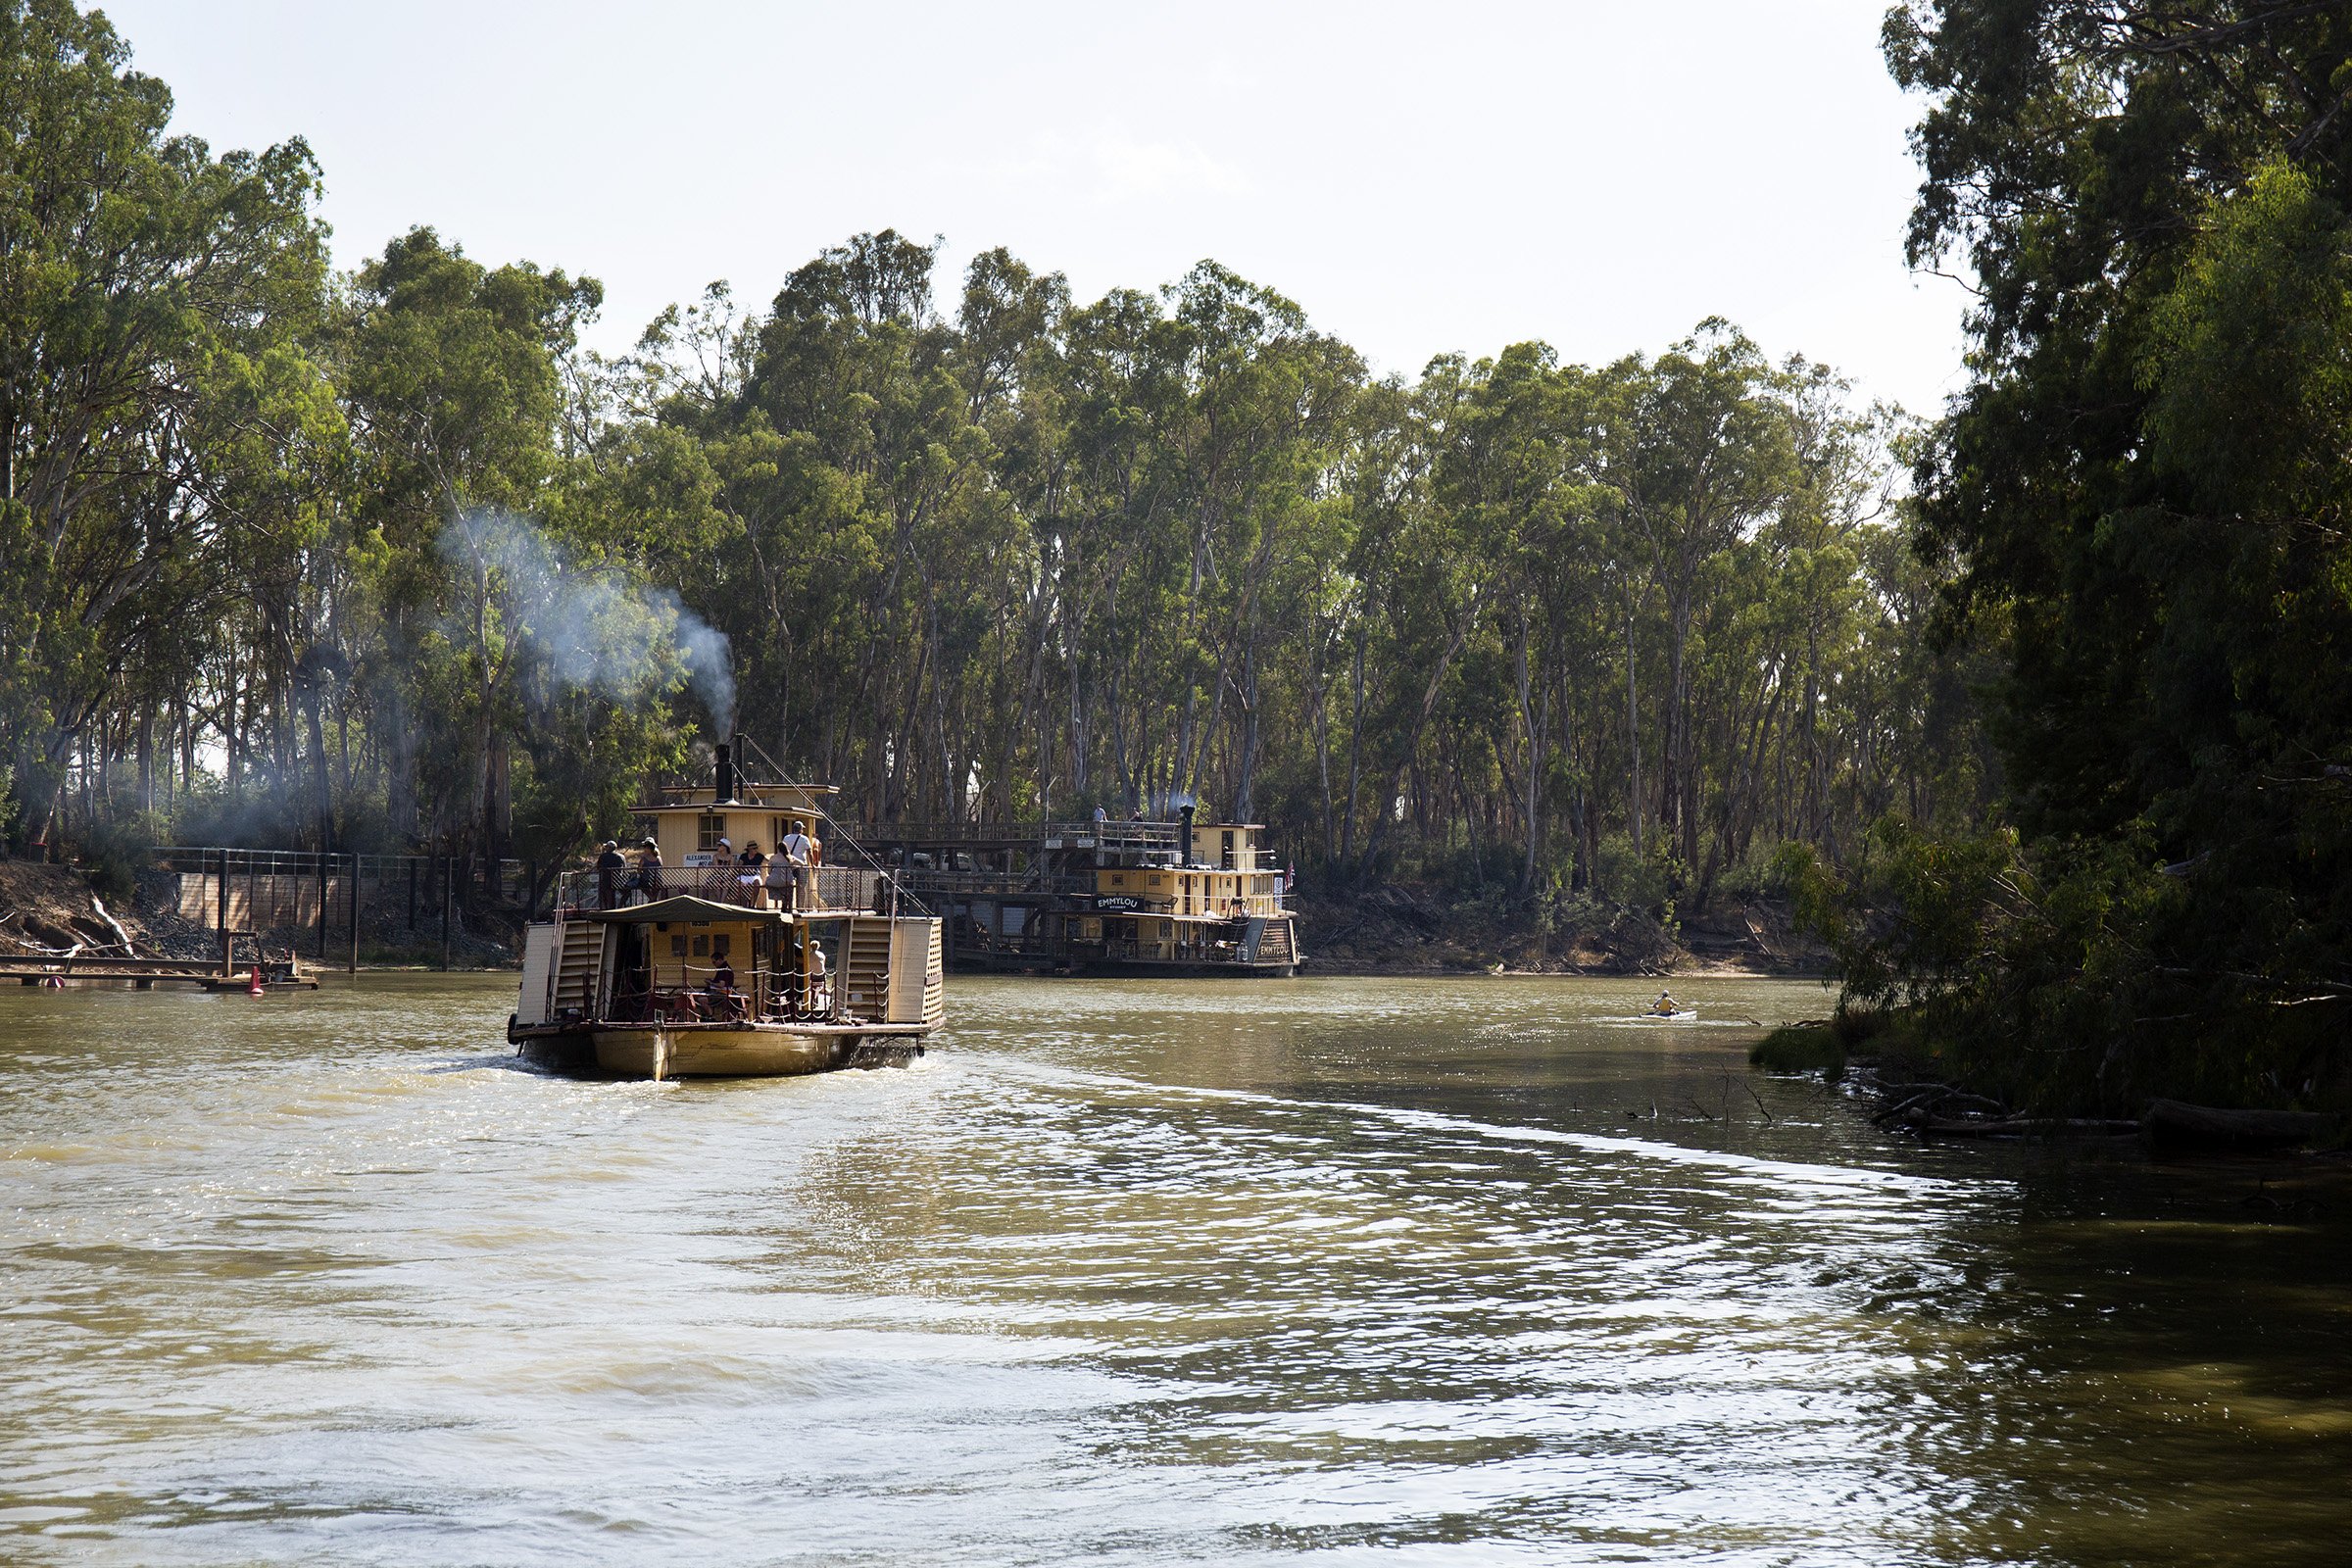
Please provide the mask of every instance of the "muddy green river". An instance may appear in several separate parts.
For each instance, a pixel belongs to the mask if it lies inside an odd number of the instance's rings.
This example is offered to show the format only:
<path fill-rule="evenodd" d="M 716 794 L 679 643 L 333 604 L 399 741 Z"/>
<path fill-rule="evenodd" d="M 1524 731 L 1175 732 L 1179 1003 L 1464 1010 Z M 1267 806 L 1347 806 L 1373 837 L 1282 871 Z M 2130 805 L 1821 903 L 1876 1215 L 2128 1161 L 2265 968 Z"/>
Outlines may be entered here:
<path fill-rule="evenodd" d="M 1747 1024 L 1822 1012 L 1824 993 L 1801 982 L 1694 982 L 1695 1024 L 1640 1023 L 1640 983 L 1489 978 L 1226 984 L 954 980 L 951 1027 L 912 1068 L 732 1084 L 588 1084 L 517 1069 L 501 1039 L 514 979 L 379 976 L 305 998 L 0 992 L 0 1561 L 12 1563 L 1072 1563 L 2341 1564 L 2352 1550 L 2352 1190 L 2280 1164 L 2148 1165 L 2131 1152 L 1920 1148 L 1878 1135 L 1841 1092 L 1746 1072 Z"/>

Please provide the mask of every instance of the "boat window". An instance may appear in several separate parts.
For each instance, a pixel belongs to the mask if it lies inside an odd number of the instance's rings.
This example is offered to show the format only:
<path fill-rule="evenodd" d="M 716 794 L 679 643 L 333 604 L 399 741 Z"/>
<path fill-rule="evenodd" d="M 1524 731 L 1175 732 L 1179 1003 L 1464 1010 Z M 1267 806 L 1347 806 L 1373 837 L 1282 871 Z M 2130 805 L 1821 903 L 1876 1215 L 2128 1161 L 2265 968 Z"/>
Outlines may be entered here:
<path fill-rule="evenodd" d="M 692 940 L 692 955 L 696 956 L 709 956 L 710 949 L 710 938 L 707 935 L 697 935 Z"/>
<path fill-rule="evenodd" d="M 675 935 L 670 938 L 670 956 L 677 957 L 683 957 L 688 956 L 688 939 L 682 935 Z"/>
<path fill-rule="evenodd" d="M 698 819 L 698 852 L 707 853 L 714 851 L 717 847 L 719 839 L 726 836 L 726 817 L 720 813 L 704 813 Z"/>
<path fill-rule="evenodd" d="M 712 936 L 710 940 L 710 951 L 712 956 L 718 957 L 726 956 L 731 952 L 731 937 L 723 932 Z"/>

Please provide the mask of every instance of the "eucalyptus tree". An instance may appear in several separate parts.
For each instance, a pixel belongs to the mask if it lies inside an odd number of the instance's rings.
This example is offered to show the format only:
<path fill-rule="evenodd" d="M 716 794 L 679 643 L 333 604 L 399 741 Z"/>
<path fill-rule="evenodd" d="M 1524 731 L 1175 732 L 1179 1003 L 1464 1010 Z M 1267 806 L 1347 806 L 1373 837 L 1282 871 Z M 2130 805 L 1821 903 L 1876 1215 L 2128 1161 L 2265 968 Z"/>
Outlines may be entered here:
<path fill-rule="evenodd" d="M 324 266 L 320 229 L 312 216 L 318 170 L 302 142 L 217 156 L 200 139 L 166 135 L 172 100 L 162 82 L 127 69 L 127 48 L 103 16 L 59 0 L 11 0 L 0 8 L 0 719 L 32 808 L 24 828 L 35 843 L 47 840 L 72 752 L 105 719 L 131 662 L 149 649 L 183 641 L 218 589 L 209 549 L 220 521 L 199 482 L 206 439 L 227 417 L 218 401 L 222 360 L 263 358 L 315 321 Z"/>
<path fill-rule="evenodd" d="M 1581 636 L 1591 604 L 1590 566 L 1597 544 L 1595 512 L 1605 504 L 1593 479 L 1600 425 L 1588 371 L 1561 366 L 1547 345 L 1524 342 L 1471 368 L 1469 387 L 1437 459 L 1436 495 L 1479 554 L 1494 562 L 1494 619 L 1500 623 L 1516 723 L 1519 826 L 1524 841 L 1517 886 L 1522 897 L 1534 891 L 1544 845 L 1544 793 L 1555 736 L 1554 703 L 1564 720 L 1575 705 L 1573 692 L 1549 678 L 1555 659 L 1590 652 L 1590 640 Z"/>
<path fill-rule="evenodd" d="M 1678 835 L 1680 859 L 1687 869 L 1698 865 L 1700 817 L 1689 696 L 1688 645 L 1706 570 L 1717 559 L 1777 514 L 1797 483 L 1788 409 L 1772 368 L 1752 341 L 1720 319 L 1709 319 L 1693 335 L 1651 362 L 1631 360 L 1613 368 L 1628 390 L 1604 446 L 1603 472 L 1619 503 L 1628 540 L 1663 602 L 1667 654 L 1659 819 L 1661 831 Z"/>
<path fill-rule="evenodd" d="M 389 758 L 392 819 L 405 826 L 420 808 L 435 833 L 462 833 L 485 855 L 504 854 L 509 831 L 514 707 L 534 608 L 545 606 L 545 556 L 532 537 L 553 516 L 562 464 L 557 443 L 563 390 L 558 366 L 601 299 L 601 285 L 521 262 L 487 268 L 422 226 L 395 239 L 354 278 L 339 368 L 367 497 L 361 519 L 371 535 L 372 588 L 384 607 L 380 656 L 366 673 Z"/>

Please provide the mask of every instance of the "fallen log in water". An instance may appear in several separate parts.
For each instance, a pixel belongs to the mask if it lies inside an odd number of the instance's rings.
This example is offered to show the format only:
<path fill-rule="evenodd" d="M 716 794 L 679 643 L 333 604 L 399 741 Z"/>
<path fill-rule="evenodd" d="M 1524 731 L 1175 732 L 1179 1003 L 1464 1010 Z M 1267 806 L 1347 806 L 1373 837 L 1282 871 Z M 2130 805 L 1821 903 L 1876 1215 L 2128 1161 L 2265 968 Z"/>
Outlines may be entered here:
<path fill-rule="evenodd" d="M 2293 1147 L 2326 1141 L 2339 1134 L 2344 1124 L 2339 1117 L 2323 1113 L 2279 1110 L 2244 1110 L 2200 1106 L 2162 1099 L 2150 1101 L 2140 1125 L 2153 1149 L 2257 1149 Z"/>
<path fill-rule="evenodd" d="M 1923 1136 L 2035 1139 L 2135 1135 L 2142 1131 L 2142 1123 L 2126 1119 L 2040 1117 L 2016 1117 L 1997 1119 L 1946 1119 L 1920 1115 L 1908 1123 Z"/>

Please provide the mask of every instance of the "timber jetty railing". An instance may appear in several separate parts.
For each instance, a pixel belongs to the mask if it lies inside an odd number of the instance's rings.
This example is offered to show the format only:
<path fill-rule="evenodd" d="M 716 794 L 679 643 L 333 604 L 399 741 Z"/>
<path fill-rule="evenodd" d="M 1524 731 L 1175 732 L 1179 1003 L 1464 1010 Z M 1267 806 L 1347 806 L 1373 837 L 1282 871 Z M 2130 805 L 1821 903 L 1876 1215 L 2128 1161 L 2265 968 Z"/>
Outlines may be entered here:
<path fill-rule="evenodd" d="M 309 933 L 315 961 L 329 960 L 331 927 L 338 927 L 345 967 L 357 971 L 363 904 L 387 924 L 417 934 L 437 925 L 442 968 L 448 968 L 464 906 L 486 905 L 513 909 L 527 919 L 551 897 L 559 873 L 583 863 L 578 857 L 542 860 L 449 855 L 378 854 L 203 846 L 158 846 L 150 863 L 180 878 L 178 905 L 182 918 L 223 934 L 223 952 L 233 951 L 231 939 L 265 931 Z M 405 896 L 405 920 L 393 919 Z"/>

